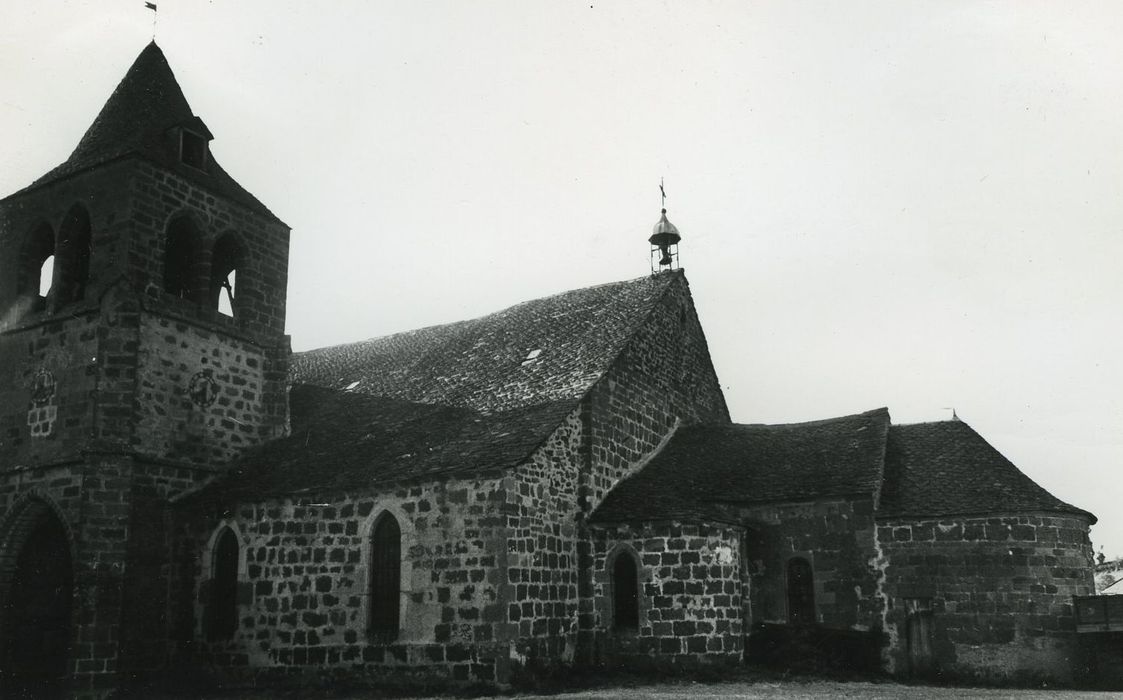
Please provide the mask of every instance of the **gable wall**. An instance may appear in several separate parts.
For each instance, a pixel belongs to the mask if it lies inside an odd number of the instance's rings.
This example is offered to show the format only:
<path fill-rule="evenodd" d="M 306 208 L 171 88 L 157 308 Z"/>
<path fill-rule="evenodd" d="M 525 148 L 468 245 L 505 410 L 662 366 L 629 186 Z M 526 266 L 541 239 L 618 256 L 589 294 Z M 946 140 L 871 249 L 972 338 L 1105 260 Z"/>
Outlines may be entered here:
<path fill-rule="evenodd" d="M 729 423 L 728 410 L 709 356 L 705 338 L 684 277 L 679 276 L 668 288 L 641 329 L 635 334 L 611 368 L 587 395 L 589 444 L 589 467 L 581 487 L 581 507 L 586 513 L 594 511 L 607 492 L 623 478 L 635 472 L 665 440 L 678 424 Z"/>
<path fill-rule="evenodd" d="M 639 469 L 661 447 L 678 425 L 704 422 L 729 423 L 728 410 L 708 352 L 707 343 L 684 276 L 680 276 L 670 284 L 644 324 L 626 346 L 604 377 L 591 389 L 585 400 L 586 456 L 577 495 L 580 522 L 578 542 L 579 610 L 579 649 L 584 659 L 590 658 L 595 642 L 596 614 L 595 566 L 592 537 L 582 523 L 616 484 Z"/>

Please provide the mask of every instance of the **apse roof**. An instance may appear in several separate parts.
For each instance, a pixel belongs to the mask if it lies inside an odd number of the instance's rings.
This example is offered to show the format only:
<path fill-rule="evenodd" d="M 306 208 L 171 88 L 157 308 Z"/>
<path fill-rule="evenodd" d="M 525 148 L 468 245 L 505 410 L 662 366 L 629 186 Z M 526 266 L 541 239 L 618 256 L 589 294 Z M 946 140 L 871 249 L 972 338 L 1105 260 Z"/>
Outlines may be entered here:
<path fill-rule="evenodd" d="M 891 426 L 886 408 L 865 413 L 809 423 L 774 425 L 706 425 L 681 428 L 645 467 L 612 490 L 591 517 L 593 523 L 678 519 L 729 520 L 730 509 L 762 503 L 811 501 L 824 498 L 869 495 L 879 501 L 877 517 L 936 517 L 998 513 L 1055 512 L 1095 517 L 1056 498 L 1032 481 L 963 421 Z"/>
<path fill-rule="evenodd" d="M 880 486 L 885 437 L 889 424 L 888 410 L 883 408 L 860 414 L 811 422 L 776 425 L 750 424 L 703 425 L 680 428 L 660 453 L 638 473 L 619 484 L 605 499 L 592 516 L 592 522 L 611 522 L 686 518 L 723 519 L 726 508 L 764 503 L 805 501 L 834 496 L 873 495 Z"/>
<path fill-rule="evenodd" d="M 889 433 L 886 453 L 885 484 L 882 494 L 880 514 L 884 516 L 930 517 L 1007 512 L 1042 511 L 1078 514 L 1095 519 L 1091 514 L 1058 499 L 1028 477 L 964 421 L 950 421 L 893 426 Z"/>

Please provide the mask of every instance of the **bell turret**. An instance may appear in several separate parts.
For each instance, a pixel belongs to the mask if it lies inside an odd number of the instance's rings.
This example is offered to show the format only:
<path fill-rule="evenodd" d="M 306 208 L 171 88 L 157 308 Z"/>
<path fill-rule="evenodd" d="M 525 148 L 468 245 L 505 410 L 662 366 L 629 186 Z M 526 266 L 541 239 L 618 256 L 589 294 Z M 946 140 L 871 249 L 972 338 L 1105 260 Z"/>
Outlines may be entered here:
<path fill-rule="evenodd" d="M 678 229 L 667 219 L 666 208 L 662 208 L 660 220 L 653 226 L 653 233 L 648 239 L 651 246 L 651 268 L 653 274 L 665 270 L 672 270 L 680 267 L 678 263 L 678 244 L 681 239 Z"/>

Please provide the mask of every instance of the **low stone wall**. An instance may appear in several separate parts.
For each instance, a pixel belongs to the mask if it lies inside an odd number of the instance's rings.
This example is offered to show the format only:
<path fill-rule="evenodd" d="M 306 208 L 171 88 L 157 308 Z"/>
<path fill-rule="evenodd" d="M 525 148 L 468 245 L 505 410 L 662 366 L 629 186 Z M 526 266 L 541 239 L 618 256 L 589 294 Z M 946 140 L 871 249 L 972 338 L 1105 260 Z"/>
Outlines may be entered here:
<path fill-rule="evenodd" d="M 924 669 L 940 677 L 981 678 L 998 681 L 1071 680 L 1078 652 L 1071 596 L 1092 594 L 1092 554 L 1086 519 L 1076 516 L 1027 514 L 1001 517 L 969 517 L 911 521 L 879 521 L 877 534 L 885 575 L 884 588 L 890 602 L 884 622 L 890 641 L 887 653 L 888 669 L 901 674 Z"/>
<path fill-rule="evenodd" d="M 680 664 L 718 663 L 740 660 L 744 648 L 739 554 L 738 545 L 741 530 L 732 526 L 676 523 L 646 524 L 636 530 L 624 525 L 594 530 L 594 583 L 598 660 L 607 663 L 632 663 L 655 660 Z M 612 616 L 613 594 L 612 567 L 617 556 L 632 556 L 638 561 L 639 595 L 639 625 L 635 631 L 614 630 Z"/>

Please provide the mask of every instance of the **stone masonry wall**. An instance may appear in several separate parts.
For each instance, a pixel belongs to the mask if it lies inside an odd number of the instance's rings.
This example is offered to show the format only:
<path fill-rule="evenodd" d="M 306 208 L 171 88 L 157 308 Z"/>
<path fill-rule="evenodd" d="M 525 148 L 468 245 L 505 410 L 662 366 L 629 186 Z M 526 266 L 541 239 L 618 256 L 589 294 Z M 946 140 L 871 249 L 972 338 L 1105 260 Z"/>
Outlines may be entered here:
<path fill-rule="evenodd" d="M 838 629 L 869 630 L 880 623 L 884 602 L 879 593 L 880 572 L 876 566 L 875 529 L 872 499 L 866 497 L 855 499 L 836 499 L 805 503 L 771 504 L 740 509 L 737 520 L 749 526 L 745 540 L 746 566 L 749 594 L 747 617 L 753 623 L 787 623 L 787 565 L 793 557 L 804 557 L 812 565 L 816 619 L 823 626 Z"/>
<path fill-rule="evenodd" d="M 578 513 L 579 639 L 579 657 L 589 661 L 595 631 L 592 542 L 583 521 L 619 481 L 636 472 L 670 436 L 677 425 L 704 422 L 729 422 L 728 410 L 708 352 L 705 338 L 683 273 L 661 273 L 679 275 L 604 377 L 591 389 L 585 400 L 586 444 L 587 455 L 577 494 Z"/>
<path fill-rule="evenodd" d="M 126 551 L 130 530 L 129 480 L 133 465 L 127 457 L 99 456 L 86 463 L 47 467 L 32 467 L 7 472 L 0 479 L 0 598 L 8 596 L 7 584 L 33 520 L 46 514 L 60 520 L 70 536 L 74 592 L 71 621 L 70 668 L 70 691 L 76 697 L 103 697 L 117 686 L 120 663 L 118 640 L 121 633 L 122 582 L 126 574 Z"/>
<path fill-rule="evenodd" d="M 996 517 L 965 517 L 911 522 L 900 520 L 879 521 L 877 534 L 885 573 L 885 590 L 891 602 L 885 618 L 890 640 L 889 669 L 903 673 L 909 672 L 907 624 L 910 607 L 929 610 L 932 622 L 932 646 L 936 671 L 948 676 L 1010 678 L 1023 680 L 1070 679 L 1078 652 L 1071 596 L 1093 593 L 1092 550 L 1088 535 L 1089 522 L 1081 517 L 1044 514 L 1027 514 Z"/>
<path fill-rule="evenodd" d="M 204 464 L 223 464 L 242 451 L 267 439 L 281 436 L 285 427 L 283 418 L 266 411 L 266 401 L 286 391 L 282 381 L 265 378 L 273 359 L 256 344 L 227 335 L 204 326 L 146 314 L 143 318 L 139 335 L 138 381 L 133 444 L 136 450 L 148 456 Z"/>
<path fill-rule="evenodd" d="M 197 503 L 177 514 L 182 538 L 176 548 L 183 560 L 195 562 L 186 576 L 177 581 L 180 620 L 186 620 L 191 646 L 230 675 L 265 679 L 302 674 L 377 675 L 396 669 L 413 674 L 432 673 L 460 680 L 502 680 L 507 677 L 511 644 L 520 626 L 507 620 L 513 585 L 506 582 L 508 558 L 520 545 L 507 537 L 508 518 L 517 518 L 515 478 L 454 479 L 398 487 L 377 496 L 321 498 L 303 504 L 285 499 L 239 505 L 232 513 L 213 503 Z M 368 578 L 370 533 L 377 517 L 386 512 L 395 516 L 402 531 L 401 633 L 393 642 L 368 636 Z M 214 536 L 223 524 L 233 527 L 241 545 L 239 628 L 229 642 L 205 642 L 202 626 Z"/>
<path fill-rule="evenodd" d="M 584 439 L 583 408 L 577 408 L 566 420 L 514 475 L 517 489 L 518 519 L 509 533 L 506 582 L 510 588 L 508 620 L 518 626 L 518 641 L 513 655 L 522 662 L 573 661 L 577 641 L 576 498 Z"/>
<path fill-rule="evenodd" d="M 89 440 L 99 372 L 98 317 L 90 313 L 78 317 L 47 321 L 8 331 L 0 336 L 0 466 L 0 470 L 79 459 Z"/>
<path fill-rule="evenodd" d="M 740 527 L 675 522 L 644 525 L 640 527 L 621 526 L 595 530 L 594 581 L 597 637 L 595 659 L 610 664 L 649 661 L 689 664 L 740 661 L 743 648 L 741 584 L 739 553 Z M 637 559 L 640 586 L 639 605 L 640 617 L 638 630 L 625 632 L 613 629 L 613 591 L 612 568 L 617 556 L 631 556 Z"/>

